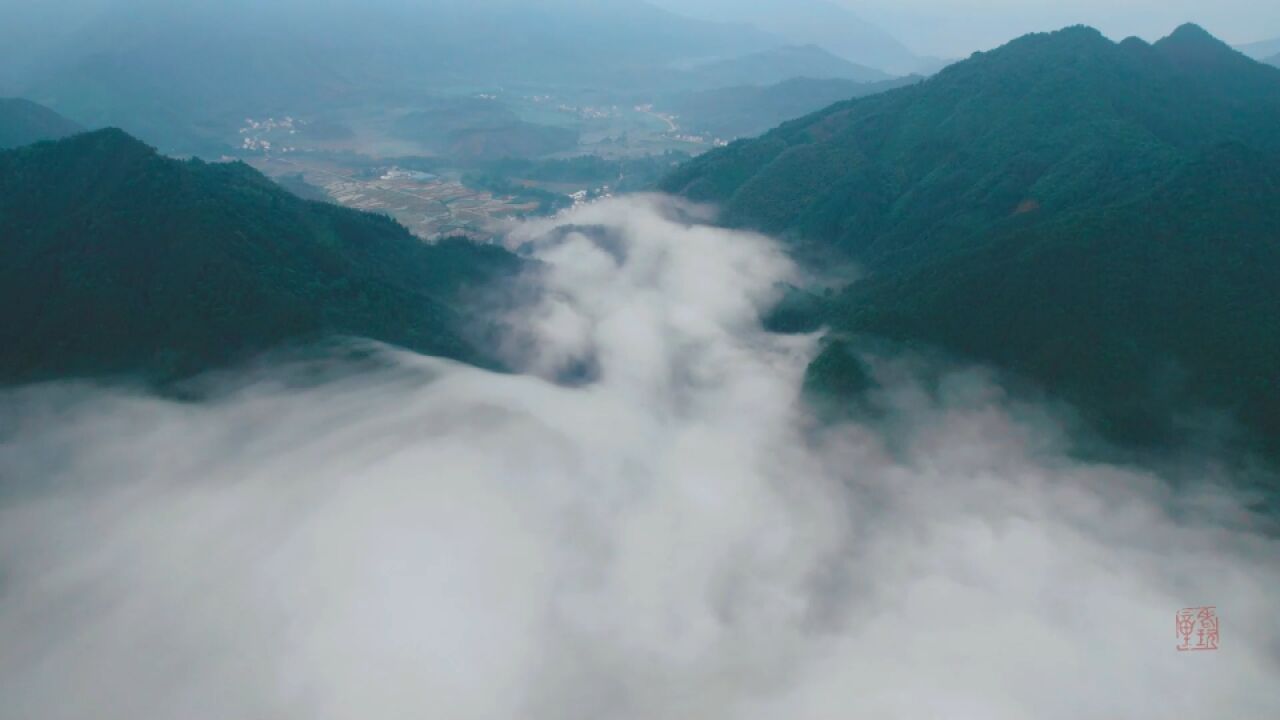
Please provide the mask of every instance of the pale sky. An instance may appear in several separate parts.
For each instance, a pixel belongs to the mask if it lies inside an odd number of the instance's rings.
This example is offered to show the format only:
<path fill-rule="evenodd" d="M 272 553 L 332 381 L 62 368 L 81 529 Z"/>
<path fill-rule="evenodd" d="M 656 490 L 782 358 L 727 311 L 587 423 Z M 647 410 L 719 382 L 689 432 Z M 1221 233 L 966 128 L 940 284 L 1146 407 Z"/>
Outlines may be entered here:
<path fill-rule="evenodd" d="M 1074 0 L 1068 3 L 1055 0 L 836 0 L 884 29 L 919 54 L 961 58 L 976 50 L 988 49 L 1027 32 L 1054 29 L 1073 24 L 1088 24 L 1117 40 L 1134 34 L 1152 41 L 1163 36 L 1185 21 L 1195 22 L 1232 45 L 1280 37 L 1280 0 Z"/>

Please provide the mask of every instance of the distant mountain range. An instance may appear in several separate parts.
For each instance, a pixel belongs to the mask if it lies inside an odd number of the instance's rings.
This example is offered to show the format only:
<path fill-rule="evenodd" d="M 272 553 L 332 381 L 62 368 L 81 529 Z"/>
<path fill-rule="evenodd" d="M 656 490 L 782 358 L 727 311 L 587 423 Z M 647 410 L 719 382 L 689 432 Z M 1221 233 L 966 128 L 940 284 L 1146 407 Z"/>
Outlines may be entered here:
<path fill-rule="evenodd" d="M 661 104 L 662 109 L 676 115 L 681 126 L 692 131 L 730 139 L 758 135 L 787 120 L 803 116 L 842 100 L 870 95 L 919 82 L 922 78 L 916 76 L 873 82 L 861 82 L 845 79 L 797 77 L 769 86 L 742 85 L 674 95 Z"/>
<path fill-rule="evenodd" d="M 546 87 L 634 87 L 636 83 L 661 83 L 670 65 L 682 60 L 735 57 L 784 45 L 783 40 L 750 27 L 692 19 L 662 10 L 642 0 L 435 0 L 409 3 L 398 0 L 335 0 L 318 13 L 309 0 L 192 0 L 178 4 L 164 0 L 116 0 L 86 17 L 75 17 L 76 30 L 23 64 L 22 77 L 10 80 L 24 95 L 93 126 L 119 126 L 169 150 L 215 154 L 225 149 L 225 131 L 246 117 L 403 102 L 432 90 L 534 84 Z"/>
<path fill-rule="evenodd" d="M 746 22 L 780 36 L 794 44 L 819 46 L 851 62 L 900 75 L 937 69 L 937 61 L 916 56 L 900 42 L 838 3 L 825 0 L 657 0 L 658 4 L 672 11 L 720 22 Z"/>
<path fill-rule="evenodd" d="M 0 343 L 0 384 L 69 376 L 125 375 L 163 383 L 243 359 L 284 344 L 342 336 L 371 338 L 427 353 L 496 367 L 477 341 L 479 331 L 463 299 L 489 281 L 518 271 L 522 263 L 502 248 L 458 240 L 426 245 L 388 218 L 297 198 L 242 163 L 216 164 L 169 159 L 119 130 L 109 129 L 0 152 Z"/>
<path fill-rule="evenodd" d="M 44 140 L 60 139 L 84 130 L 81 126 L 48 108 L 26 100 L 17 98 L 0 98 L 0 150 L 17 147 Z"/>
<path fill-rule="evenodd" d="M 1280 38 L 1267 40 L 1243 45 L 1236 46 L 1236 49 L 1252 58 L 1265 61 L 1269 58 L 1273 58 L 1280 55 Z"/>
<path fill-rule="evenodd" d="M 822 79 L 841 79 L 859 82 L 875 82 L 889 80 L 892 76 L 882 71 L 850 62 L 835 55 L 816 45 L 804 45 L 775 48 L 742 56 L 696 65 L 688 69 L 692 82 L 703 88 L 717 88 L 748 85 L 768 85 L 799 77 Z"/>
<path fill-rule="evenodd" d="M 947 349 L 1031 378 L 1073 402 L 1111 439 L 1155 445 L 1183 437 L 1182 419 L 1200 412 L 1234 418 L 1272 453 L 1280 455 L 1280 119 L 1280 71 L 1244 57 L 1196 26 L 1184 26 L 1154 46 L 1133 38 L 1118 44 L 1083 26 L 1024 38 L 952 66 L 923 83 L 842 103 L 693 160 L 663 181 L 665 190 L 722 205 L 722 222 L 781 235 L 831 283 L 850 276 L 832 268 L 855 265 L 864 278 L 827 297 L 816 294 L 791 303 L 781 322 L 797 329 L 827 325 L 833 340 L 811 370 L 811 387 L 825 392 L 862 387 L 842 336 L 867 334 Z"/>

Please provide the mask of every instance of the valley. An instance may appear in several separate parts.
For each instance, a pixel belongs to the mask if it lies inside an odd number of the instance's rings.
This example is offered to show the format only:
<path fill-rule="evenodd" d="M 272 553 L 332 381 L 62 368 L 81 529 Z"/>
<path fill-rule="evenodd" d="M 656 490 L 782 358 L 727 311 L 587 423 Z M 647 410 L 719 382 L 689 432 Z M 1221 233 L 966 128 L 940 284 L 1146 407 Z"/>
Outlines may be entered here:
<path fill-rule="evenodd" d="M 1280 711 L 1280 213 L 1279 9 L 1249 0 L 1181 4 L 913 3 L 782 0 L 0 0 L 0 720 L 423 720 L 920 720 L 1276 720 Z"/>
<path fill-rule="evenodd" d="M 227 141 L 221 159 L 242 161 L 310 198 L 389 215 L 426 241 L 456 235 L 487 240 L 510 219 L 553 212 L 590 198 L 608 197 L 615 189 L 650 189 L 671 165 L 657 165 L 663 157 L 686 158 L 728 143 L 717 136 L 689 134 L 680 127 L 679 117 L 628 97 L 567 96 L 533 92 L 518 95 L 480 92 L 464 96 L 438 96 L 418 108 L 341 113 L 307 120 L 290 115 L 246 118 L 236 131 L 239 142 Z M 526 161 L 582 166 L 585 170 L 549 177 L 528 177 L 510 168 Z M 572 146 L 541 147 L 538 138 L 551 132 L 573 137 Z M 426 123 L 424 130 L 412 129 L 412 123 Z"/>

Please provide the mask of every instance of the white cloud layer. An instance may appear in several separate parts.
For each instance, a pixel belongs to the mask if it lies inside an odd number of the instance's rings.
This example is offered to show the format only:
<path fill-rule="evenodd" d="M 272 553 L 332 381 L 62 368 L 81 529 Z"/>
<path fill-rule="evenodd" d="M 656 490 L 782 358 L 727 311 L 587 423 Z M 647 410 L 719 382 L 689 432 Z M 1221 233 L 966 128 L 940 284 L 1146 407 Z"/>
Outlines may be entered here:
<path fill-rule="evenodd" d="M 935 393 L 904 379 L 888 390 L 897 430 L 857 424 L 822 431 L 807 420 L 797 395 L 813 339 L 771 336 L 758 328 L 757 311 L 795 270 L 765 238 L 686 223 L 663 200 L 609 200 L 559 219 L 584 230 L 553 233 L 549 222 L 514 231 L 545 262 L 539 302 L 516 319 L 512 342 L 530 373 L 506 376 L 392 352 L 389 365 L 299 386 L 296 366 L 258 372 L 232 392 L 206 404 L 183 404 L 120 390 L 45 385 L 0 395 L 0 718 L 131 720 L 262 718 L 654 719 L 1025 718 L 1278 718 L 1280 554 L 1224 492 L 1175 492 L 1150 474 L 1067 459 L 1050 420 L 1028 421 L 982 372 L 953 372 Z M 1221 651 L 1175 653 L 1174 613 L 1183 606 L 1215 604 L 1223 621 Z"/>

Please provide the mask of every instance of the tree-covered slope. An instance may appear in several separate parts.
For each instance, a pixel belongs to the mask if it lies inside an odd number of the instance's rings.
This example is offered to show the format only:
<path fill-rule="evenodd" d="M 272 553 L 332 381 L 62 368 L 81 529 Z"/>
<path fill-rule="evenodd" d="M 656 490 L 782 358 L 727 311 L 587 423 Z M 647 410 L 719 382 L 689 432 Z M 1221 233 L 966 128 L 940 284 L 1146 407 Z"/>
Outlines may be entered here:
<path fill-rule="evenodd" d="M 426 246 L 390 219 L 299 199 L 243 164 L 210 164 L 169 159 L 118 130 L 104 130 L 0 153 L 0 348 L 0 381 L 13 382 L 68 375 L 137 374 L 164 381 L 226 363 L 283 343 L 340 335 L 367 337 L 428 353 L 483 363 L 486 357 L 464 337 L 462 295 L 470 288 L 517 269 L 518 261 L 502 249 L 455 241 Z"/>
<path fill-rule="evenodd" d="M 35 103 L 20 98 L 0 98 L 0 150 L 13 148 L 45 140 L 59 139 L 80 132 L 83 128 L 52 110 Z"/>
<path fill-rule="evenodd" d="M 933 258 L 907 271 L 874 274 L 838 295 L 820 314 L 835 327 L 912 342 L 924 342 L 983 359 L 1041 382 L 1076 404 L 1111 438 L 1148 444 L 1179 437 L 1179 427 L 1208 412 L 1232 418 L 1255 431 L 1271 452 L 1280 452 L 1280 155 L 1263 155 L 1238 143 L 1212 147 L 1136 201 L 1071 214 L 1039 226 L 1009 229 L 966 251 Z"/>
<path fill-rule="evenodd" d="M 865 333 L 937 346 L 1014 371 L 1072 400 L 1112 439 L 1160 443 L 1180 438 L 1178 422 L 1193 415 L 1233 417 L 1277 454 L 1280 446 L 1280 72 L 1237 53 L 1192 25 L 1153 45 L 1132 39 L 1116 45 L 1086 27 L 1027 37 L 947 69 L 919 85 L 847 102 L 695 160 L 665 180 L 666 189 L 723 204 L 725 221 L 789 236 L 797 247 L 856 262 L 865 275 L 832 299 L 797 304 L 787 323 L 828 326 L 839 333 Z M 834 343 L 811 374 L 816 389 L 855 387 Z"/>

